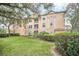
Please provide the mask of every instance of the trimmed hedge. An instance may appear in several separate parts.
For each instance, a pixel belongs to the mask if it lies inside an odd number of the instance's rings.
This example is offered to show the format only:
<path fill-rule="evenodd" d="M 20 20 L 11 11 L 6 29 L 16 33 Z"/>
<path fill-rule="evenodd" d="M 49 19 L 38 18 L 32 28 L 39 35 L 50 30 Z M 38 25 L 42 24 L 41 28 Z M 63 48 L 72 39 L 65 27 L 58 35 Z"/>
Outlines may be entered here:
<path fill-rule="evenodd" d="M 68 56 L 75 56 L 79 55 L 79 39 L 75 38 L 76 39 L 65 39 L 67 40 L 63 39 L 59 39 L 57 43 L 56 42 L 57 48 L 57 49 L 61 55 Z"/>
<path fill-rule="evenodd" d="M 36 35 L 36 37 L 41 39 L 44 40 L 49 40 L 49 36 L 48 38 L 49 33 L 45 32 L 40 32 L 40 33 Z"/>
<path fill-rule="evenodd" d="M 20 36 L 19 33 L 10 33 L 10 36 Z"/>
<path fill-rule="evenodd" d="M 50 33 L 44 32 L 39 32 L 41 33 L 34 34 L 34 37 L 43 39 L 44 36 Z"/>
<path fill-rule="evenodd" d="M 44 35 L 42 39 L 48 41 L 55 42 L 54 36 L 50 35 Z"/>
<path fill-rule="evenodd" d="M 0 34 L 0 38 L 3 38 L 11 36 L 20 36 L 19 33 L 14 33 L 16 34 L 11 33 L 9 34 Z"/>
<path fill-rule="evenodd" d="M 56 41 L 57 49 L 59 52 L 61 54 L 65 56 L 75 56 L 79 55 L 79 33 L 74 32 L 72 33 L 61 33 L 55 34 Z"/>
<path fill-rule="evenodd" d="M 38 34 L 37 33 L 36 37 L 41 39 L 44 40 L 50 41 L 54 42 L 52 41 L 56 42 L 60 40 L 58 39 L 72 39 L 79 38 L 79 33 L 77 32 L 72 32 L 74 33 L 69 32 L 59 33 L 53 34 L 49 34 L 45 32 L 45 33 L 42 32 Z"/>
<path fill-rule="evenodd" d="M 10 35 L 6 34 L 0 34 L 0 38 L 8 37 Z"/>
<path fill-rule="evenodd" d="M 38 39 L 39 38 L 43 40 L 54 42 L 55 42 L 57 47 L 56 48 L 61 55 L 68 56 L 75 56 L 79 55 L 79 33 L 77 32 L 71 32 L 73 33 L 69 32 L 63 32 L 65 33 L 61 33 L 51 34 L 46 34 L 38 35 Z"/>

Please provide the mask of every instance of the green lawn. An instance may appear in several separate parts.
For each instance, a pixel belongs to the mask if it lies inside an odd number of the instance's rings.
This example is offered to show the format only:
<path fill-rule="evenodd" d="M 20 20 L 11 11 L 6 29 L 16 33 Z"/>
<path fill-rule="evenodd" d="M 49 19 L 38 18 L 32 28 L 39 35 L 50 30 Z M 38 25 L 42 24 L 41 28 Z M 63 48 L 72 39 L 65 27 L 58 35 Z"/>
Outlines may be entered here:
<path fill-rule="evenodd" d="M 14 36 L 16 37 L 14 37 L 0 38 L 0 55 L 13 56 L 33 56 L 34 54 L 34 56 L 38 55 L 39 56 L 44 56 L 42 55 L 48 56 L 53 55 L 50 50 L 50 46 L 51 47 L 54 45 L 45 41 L 40 40 L 28 37 Z"/>

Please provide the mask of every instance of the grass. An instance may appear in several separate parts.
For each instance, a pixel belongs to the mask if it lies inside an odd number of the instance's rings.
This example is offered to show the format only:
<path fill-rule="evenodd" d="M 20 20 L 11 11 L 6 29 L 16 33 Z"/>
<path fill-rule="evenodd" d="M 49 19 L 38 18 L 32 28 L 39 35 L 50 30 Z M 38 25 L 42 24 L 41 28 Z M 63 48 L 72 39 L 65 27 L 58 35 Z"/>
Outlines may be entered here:
<path fill-rule="evenodd" d="M 7 56 L 49 56 L 53 55 L 50 50 L 50 46 L 51 47 L 54 45 L 45 41 L 40 40 L 28 37 L 14 36 L 16 37 L 14 37 L 0 38 L 0 55 Z"/>

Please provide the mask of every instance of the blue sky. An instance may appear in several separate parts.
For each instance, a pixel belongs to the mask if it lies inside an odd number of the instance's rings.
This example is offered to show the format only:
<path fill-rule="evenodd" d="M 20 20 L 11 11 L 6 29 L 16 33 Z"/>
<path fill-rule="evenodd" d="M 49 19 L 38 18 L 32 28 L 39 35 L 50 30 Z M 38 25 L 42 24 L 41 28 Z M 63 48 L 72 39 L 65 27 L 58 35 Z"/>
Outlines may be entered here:
<path fill-rule="evenodd" d="M 54 3 L 55 7 L 55 11 L 63 11 L 65 7 L 66 7 L 68 3 Z"/>
<path fill-rule="evenodd" d="M 67 3 L 53 3 L 55 7 L 54 8 L 53 10 L 56 11 L 64 11 L 66 6 L 69 4 Z M 44 10 L 42 6 L 40 9 L 41 10 L 41 14 L 45 14 L 47 11 L 45 9 Z"/>

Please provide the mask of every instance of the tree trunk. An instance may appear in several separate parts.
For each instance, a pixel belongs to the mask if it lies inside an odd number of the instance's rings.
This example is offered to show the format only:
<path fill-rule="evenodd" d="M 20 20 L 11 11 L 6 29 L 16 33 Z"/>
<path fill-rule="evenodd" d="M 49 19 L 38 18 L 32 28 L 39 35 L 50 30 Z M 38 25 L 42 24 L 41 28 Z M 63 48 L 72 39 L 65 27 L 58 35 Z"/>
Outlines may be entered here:
<path fill-rule="evenodd" d="M 71 32 L 75 31 L 74 30 L 74 25 L 72 23 Z"/>
<path fill-rule="evenodd" d="M 70 32 L 73 32 L 73 28 L 72 27 Z"/>
<path fill-rule="evenodd" d="M 72 28 L 70 32 L 73 32 Z"/>

